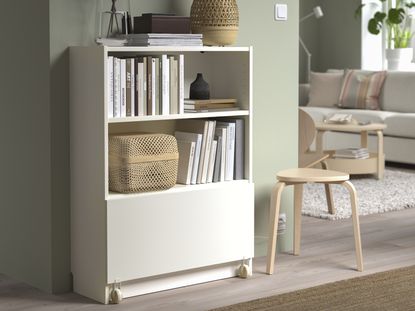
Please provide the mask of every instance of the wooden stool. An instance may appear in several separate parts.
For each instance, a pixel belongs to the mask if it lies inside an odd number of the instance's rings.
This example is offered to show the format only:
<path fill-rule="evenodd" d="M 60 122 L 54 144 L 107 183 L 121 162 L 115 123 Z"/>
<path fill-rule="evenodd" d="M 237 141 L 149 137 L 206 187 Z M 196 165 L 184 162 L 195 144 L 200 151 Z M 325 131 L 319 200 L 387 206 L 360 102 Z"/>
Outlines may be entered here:
<path fill-rule="evenodd" d="M 360 233 L 356 191 L 353 185 L 349 180 L 349 175 L 345 173 L 329 170 L 306 168 L 299 168 L 281 171 L 277 173 L 277 182 L 273 189 L 271 197 L 270 218 L 270 223 L 266 274 L 273 274 L 276 249 L 276 245 L 279 213 L 280 208 L 281 194 L 285 186 L 294 185 L 294 255 L 299 255 L 300 251 L 301 225 L 302 198 L 303 184 L 307 183 L 340 184 L 346 187 L 350 194 L 355 244 L 357 267 L 357 271 L 363 271 L 363 263 L 362 254 Z"/>

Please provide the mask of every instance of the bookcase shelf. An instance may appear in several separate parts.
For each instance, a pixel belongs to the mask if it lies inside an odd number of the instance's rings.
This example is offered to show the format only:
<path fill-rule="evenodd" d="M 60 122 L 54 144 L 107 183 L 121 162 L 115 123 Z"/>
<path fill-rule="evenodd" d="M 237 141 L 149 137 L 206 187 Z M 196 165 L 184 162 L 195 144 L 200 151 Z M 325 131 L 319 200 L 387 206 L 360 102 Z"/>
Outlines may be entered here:
<path fill-rule="evenodd" d="M 246 262 L 251 268 L 254 251 L 254 187 L 252 175 L 252 47 L 70 47 L 70 99 L 71 231 L 71 267 L 75 292 L 103 303 L 108 303 L 114 283 L 121 283 L 122 294 L 126 297 L 235 276 L 241 263 Z M 216 120 L 234 119 L 244 119 L 243 179 L 230 181 L 192 185 L 178 185 L 166 191 L 125 194 L 110 192 L 108 184 L 108 141 L 111 134 L 142 132 L 173 134 L 178 123 L 193 119 Z M 163 54 L 184 55 L 184 94 L 188 96 L 190 84 L 201 71 L 210 85 L 212 98 L 235 98 L 241 110 L 109 118 L 107 108 L 109 95 L 108 84 L 108 56 L 127 57 Z"/>
<path fill-rule="evenodd" d="M 133 117 L 117 118 L 109 118 L 107 123 L 119 123 L 138 122 L 151 121 L 172 120 L 187 119 L 210 118 L 226 117 L 249 116 L 250 113 L 249 110 L 238 110 L 234 111 L 209 112 L 189 113 L 169 115 L 142 116 L 138 117 L 137 116 Z"/>

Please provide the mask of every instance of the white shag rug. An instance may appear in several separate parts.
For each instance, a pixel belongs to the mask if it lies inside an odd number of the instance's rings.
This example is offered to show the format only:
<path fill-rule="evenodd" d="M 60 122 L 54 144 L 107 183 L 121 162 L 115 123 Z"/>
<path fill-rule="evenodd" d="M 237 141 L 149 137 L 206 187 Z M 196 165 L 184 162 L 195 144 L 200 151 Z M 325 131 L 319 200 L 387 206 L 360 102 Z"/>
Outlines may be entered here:
<path fill-rule="evenodd" d="M 365 215 L 406 209 L 415 207 L 415 173 L 407 172 L 397 170 L 385 169 L 384 180 L 378 180 L 369 175 L 356 177 L 352 177 L 351 181 L 355 187 L 357 192 L 359 215 Z M 324 187 L 322 184 L 306 184 L 304 187 L 302 213 L 304 215 L 333 220 L 347 218 L 351 217 L 350 199 L 348 191 L 342 186 L 338 185 L 331 185 L 334 204 L 336 211 L 334 215 L 328 213 Z"/>

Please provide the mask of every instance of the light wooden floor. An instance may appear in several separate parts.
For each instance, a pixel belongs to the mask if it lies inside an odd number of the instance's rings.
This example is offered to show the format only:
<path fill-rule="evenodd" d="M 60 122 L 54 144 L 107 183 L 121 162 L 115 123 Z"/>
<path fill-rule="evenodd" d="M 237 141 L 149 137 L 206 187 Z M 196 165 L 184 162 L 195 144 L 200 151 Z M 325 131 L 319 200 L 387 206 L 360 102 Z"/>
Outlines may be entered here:
<path fill-rule="evenodd" d="M 64 310 L 70 311 L 75 310 L 89 311 L 94 310 L 160 310 L 181 310 L 204 310 L 277 294 L 339 280 L 415 264 L 415 209 L 361 217 L 361 226 L 365 272 L 361 273 L 355 271 L 355 259 L 351 220 L 329 221 L 303 216 L 302 256 L 295 257 L 288 254 L 278 254 L 275 274 L 271 276 L 265 275 L 265 258 L 255 258 L 254 263 L 254 276 L 247 280 L 235 278 L 126 299 L 119 305 L 103 306 L 73 293 L 55 296 L 43 293 L 28 286 L 0 275 L 0 310 L 37 310 L 41 311 Z"/>

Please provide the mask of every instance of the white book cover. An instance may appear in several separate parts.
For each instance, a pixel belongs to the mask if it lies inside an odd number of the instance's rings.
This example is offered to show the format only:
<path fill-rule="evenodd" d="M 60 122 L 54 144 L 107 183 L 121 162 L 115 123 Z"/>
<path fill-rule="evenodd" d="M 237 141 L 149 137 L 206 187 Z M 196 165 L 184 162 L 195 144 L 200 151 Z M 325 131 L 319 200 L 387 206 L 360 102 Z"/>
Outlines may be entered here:
<path fill-rule="evenodd" d="M 113 113 L 114 117 L 121 117 L 121 60 L 118 58 L 114 58 L 114 105 L 113 109 L 114 109 Z"/>
<path fill-rule="evenodd" d="M 228 134 L 227 126 L 221 125 L 218 122 L 215 131 L 216 136 L 221 137 L 221 158 L 220 162 L 221 162 L 219 170 L 219 181 L 225 181 L 226 162 L 228 145 L 227 132 Z"/>
<path fill-rule="evenodd" d="M 222 158 L 221 160 L 222 154 L 222 138 L 223 137 L 219 136 L 214 137 L 217 139 L 217 145 L 215 159 L 214 167 L 213 176 L 212 182 L 219 182 L 220 180 L 220 170 L 221 164 Z"/>
<path fill-rule="evenodd" d="M 160 58 L 156 57 L 152 57 L 155 62 L 155 74 L 154 78 L 155 84 L 155 115 L 160 115 L 161 113 L 161 63 Z"/>
<path fill-rule="evenodd" d="M 184 56 L 185 55 L 181 54 L 177 56 L 178 64 L 178 112 L 179 114 L 183 114 L 184 112 L 184 63 Z"/>
<path fill-rule="evenodd" d="M 138 110 L 135 114 L 139 116 L 144 116 L 144 107 L 145 103 L 146 95 L 144 91 L 144 79 L 145 81 L 144 74 L 144 63 L 139 61 L 137 65 L 136 84 L 136 93 L 138 101 L 137 100 L 138 105 L 137 106 Z"/>
<path fill-rule="evenodd" d="M 235 123 L 229 122 L 218 122 L 218 125 L 221 126 L 223 125 L 227 127 L 227 145 L 226 152 L 225 177 L 225 181 L 229 181 L 234 179 L 234 168 L 235 146 Z"/>
<path fill-rule="evenodd" d="M 169 57 L 171 69 L 170 76 L 170 113 L 173 114 L 177 114 L 179 113 L 178 100 L 178 63 L 177 59 L 173 56 Z"/>
<path fill-rule="evenodd" d="M 168 115 L 170 112 L 170 63 L 167 55 L 163 54 L 161 57 L 162 70 L 161 79 L 161 85 L 162 89 L 161 93 L 162 103 L 161 105 L 162 109 L 161 114 L 164 115 Z"/>
<path fill-rule="evenodd" d="M 136 82 L 136 78 L 135 67 L 134 58 L 132 58 L 131 61 L 130 66 L 131 66 L 130 70 L 131 74 L 131 90 L 130 88 L 131 96 L 131 116 L 136 116 L 135 105 L 135 97 L 136 91 L 135 93 L 136 86 L 135 88 Z"/>
<path fill-rule="evenodd" d="M 193 141 L 187 141 L 177 140 L 179 156 L 178 166 L 177 183 L 189 185 L 191 181 L 193 161 L 194 161 L 195 147 L 196 143 Z"/>
<path fill-rule="evenodd" d="M 202 134 L 196 133 L 186 132 L 176 131 L 175 134 L 176 139 L 179 140 L 187 141 L 191 141 L 195 142 L 195 151 L 193 163 L 192 167 L 191 184 L 196 184 L 197 182 L 197 177 L 200 159 L 201 150 L 202 142 Z"/>
<path fill-rule="evenodd" d="M 208 172 L 207 179 L 207 183 L 212 183 L 213 179 L 213 175 L 215 164 L 216 155 L 217 145 L 217 140 L 213 140 L 212 143 L 209 159 Z"/>
<path fill-rule="evenodd" d="M 206 140 L 206 144 L 202 169 L 201 183 L 207 183 L 208 170 L 209 166 L 209 160 L 213 141 L 214 137 L 216 121 L 207 121 L 208 123 L 208 127 Z"/>
<path fill-rule="evenodd" d="M 121 59 L 120 68 L 120 76 L 121 96 L 121 117 L 126 117 L 127 112 L 126 109 L 126 101 L 127 103 L 126 94 L 126 61 L 125 59 Z"/>
<path fill-rule="evenodd" d="M 207 144 L 208 133 L 209 121 L 203 120 L 178 120 L 176 127 L 178 131 L 192 132 L 202 134 L 202 139 L 200 157 L 198 168 L 197 178 L 196 183 L 198 184 L 202 183 L 202 173 L 204 165 L 205 156 Z"/>
<path fill-rule="evenodd" d="M 114 116 L 114 57 L 112 56 L 108 56 L 107 62 L 108 68 L 107 75 L 107 79 L 108 85 L 107 83 L 108 95 L 107 103 L 108 105 L 108 118 L 113 118 Z"/>
<path fill-rule="evenodd" d="M 154 58 L 152 58 L 151 71 L 152 69 L 151 80 L 151 111 L 152 111 L 151 115 L 156 115 L 156 59 Z"/>

